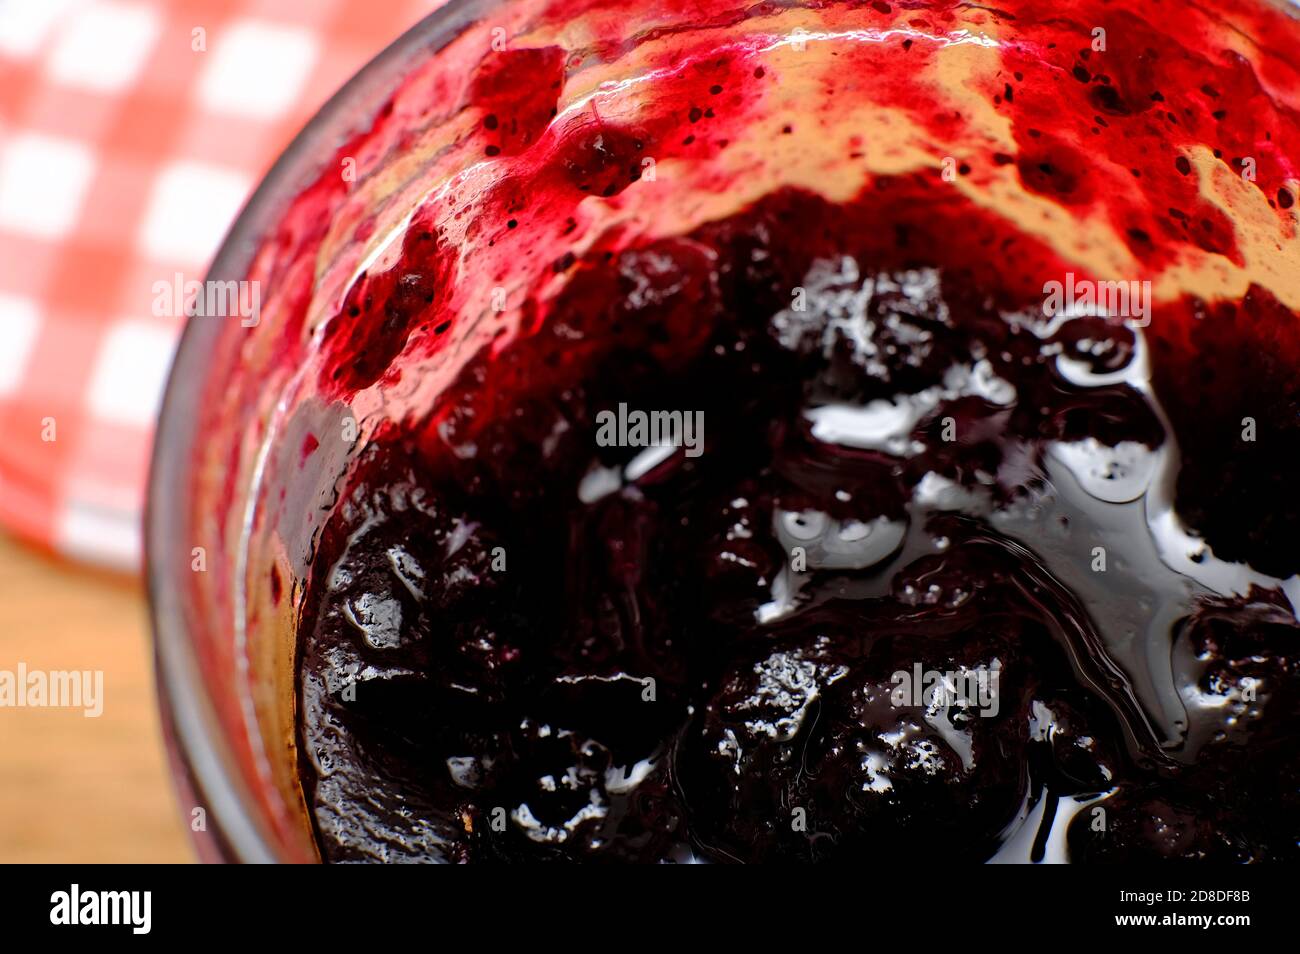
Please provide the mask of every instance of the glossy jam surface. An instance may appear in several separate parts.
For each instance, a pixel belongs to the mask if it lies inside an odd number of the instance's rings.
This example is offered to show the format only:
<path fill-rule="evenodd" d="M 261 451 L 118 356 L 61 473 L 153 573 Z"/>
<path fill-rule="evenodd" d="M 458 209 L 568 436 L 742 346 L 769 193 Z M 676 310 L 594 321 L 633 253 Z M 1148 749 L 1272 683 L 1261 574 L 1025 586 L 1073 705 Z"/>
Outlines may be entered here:
<path fill-rule="evenodd" d="M 326 178 L 298 202 L 295 230 L 262 265 L 285 280 L 285 341 L 308 330 L 319 348 L 303 372 L 325 407 L 350 406 L 365 432 L 318 521 L 297 607 L 298 756 L 303 794 L 324 860 L 823 861 L 916 850 L 974 861 L 1264 860 L 1294 858 L 1300 848 L 1300 752 L 1291 732 L 1300 686 L 1300 339 L 1296 228 L 1297 112 L 1277 91 L 1296 75 L 1263 46 L 1241 52 L 1225 44 L 1295 25 L 1258 6 L 1229 4 L 1236 38 L 1200 9 L 1178 29 L 1144 5 L 1024 2 L 999 11 L 918 4 L 828 5 L 805 32 L 728 41 L 726 31 L 795 14 L 782 7 L 682 12 L 678 29 L 638 34 L 637 80 L 570 97 L 584 70 L 633 54 L 592 15 L 586 45 L 525 44 L 484 55 L 453 100 L 476 164 L 449 184 L 383 211 L 361 216 Z M 1141 314 L 1084 305 L 1045 309 L 1047 281 L 1151 283 Z M 413 150 L 415 85 L 346 150 L 361 157 Z M 658 413 L 698 425 L 664 446 L 609 422 Z M 345 249 L 334 269 L 295 270 L 296 241 Z M 316 423 L 294 445 L 296 466 L 311 470 L 333 436 Z M 906 692 L 931 675 L 991 692 Z"/>
<path fill-rule="evenodd" d="M 967 275 L 923 266 L 868 272 L 853 255 L 811 261 L 804 243 L 764 241 L 785 217 L 805 224 L 856 219 L 805 196 L 781 195 L 746 215 L 685 238 L 580 262 L 547 327 L 467 369 L 425 434 L 453 451 L 439 458 L 413 434 L 395 434 L 371 447 L 334 522 L 315 627 L 303 635 L 304 742 L 322 771 L 311 780 L 322 847 L 328 858 L 824 860 L 913 848 L 987 860 L 1021 827 L 1038 825 L 1023 853 L 1044 858 L 1055 815 L 1077 858 L 1272 858 L 1294 853 L 1296 773 L 1242 772 L 1264 748 L 1292 767 L 1300 753 L 1288 738 L 1300 628 L 1279 589 L 1226 600 L 1191 579 L 1179 581 L 1131 538 L 1153 534 L 1143 510 L 1170 463 L 1170 435 L 1140 372 L 1147 340 L 1122 323 L 1084 316 L 1051 323 L 1031 311 L 1002 313 Z M 701 413 L 704 447 L 601 447 L 599 414 L 619 407 Z M 998 705 L 920 697 L 897 704 L 897 672 L 998 673 Z M 1169 659 L 1152 662 L 1115 638 L 1134 623 L 1173 640 Z M 1212 527 L 1229 505 L 1213 486 L 1184 482 Z M 1105 805 L 1113 828 L 1095 836 L 1086 805 Z M 802 287 L 803 301 L 781 308 L 781 288 Z M 1191 536 L 1169 544 L 1201 552 Z M 1184 455 L 1183 475 L 1202 462 Z"/>

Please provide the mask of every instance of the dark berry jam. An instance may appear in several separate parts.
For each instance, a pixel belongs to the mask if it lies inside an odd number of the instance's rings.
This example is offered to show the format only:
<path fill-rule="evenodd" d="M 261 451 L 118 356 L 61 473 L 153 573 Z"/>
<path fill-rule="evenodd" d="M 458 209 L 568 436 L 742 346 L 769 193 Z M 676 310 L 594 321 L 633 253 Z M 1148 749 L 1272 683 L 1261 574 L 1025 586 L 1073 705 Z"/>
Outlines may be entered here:
<path fill-rule="evenodd" d="M 315 546 L 298 622 L 298 746 L 302 786 L 322 858 L 329 861 L 866 861 L 880 856 L 1000 861 L 1294 860 L 1300 853 L 1300 639 L 1300 316 L 1269 286 L 1284 245 L 1262 252 L 1192 181 L 1240 153 L 1260 156 L 1256 217 L 1294 234 L 1295 112 L 1272 102 L 1244 58 L 1211 68 L 1202 36 L 1179 40 L 1128 11 L 1113 12 L 1109 54 L 1090 47 L 1091 5 L 1067 3 L 1077 21 L 1025 2 L 1011 42 L 959 111 L 937 109 L 921 73 L 943 52 L 925 38 L 953 14 L 883 4 L 824 15 L 840 29 L 875 16 L 880 38 L 846 47 L 831 76 L 880 75 L 870 102 L 910 116 L 909 136 L 959 140 L 974 115 L 1008 137 L 921 171 L 876 171 L 843 195 L 783 182 L 679 230 L 634 229 L 638 200 L 692 162 L 731 169 L 711 186 L 744 191 L 744 177 L 719 157 L 783 87 L 763 48 L 692 48 L 660 65 L 665 106 L 616 119 L 552 109 L 580 53 L 540 47 L 485 60 L 466 94 L 502 176 L 469 200 L 447 191 L 402 226 L 383 267 L 360 268 L 322 329 L 320 389 L 335 399 L 391 394 L 348 471 Z M 539 255 L 547 264 L 510 296 L 510 321 L 432 393 L 399 357 L 435 357 L 469 314 L 464 284 Z M 1107 286 L 1087 269 L 1088 242 L 1061 222 L 1101 222 L 1134 272 Z M 1190 263 L 1241 282 L 1233 294 L 1201 295 L 1158 278 Z M 586 209 L 632 209 L 592 233 Z M 768 132 L 830 150 L 787 121 Z M 848 141 L 840 160 L 857 161 L 880 144 Z M 816 96 L 868 96 L 823 78 Z"/>
<path fill-rule="evenodd" d="M 1267 533 L 1253 546 L 1252 512 L 1296 532 L 1295 510 L 1239 504 L 1221 469 L 1178 445 L 1158 383 L 1151 385 L 1152 337 L 1116 319 L 1000 309 L 968 276 L 929 265 L 886 269 L 850 254 L 809 258 L 796 235 L 774 242 L 778 222 L 852 221 L 851 211 L 789 193 L 688 237 L 581 260 L 547 326 L 468 368 L 422 433 L 393 433 L 368 448 L 335 518 L 300 651 L 305 775 L 326 859 L 828 860 L 937 849 L 966 858 L 1274 858 L 1294 855 L 1298 833 L 1295 669 L 1300 633 L 1283 590 L 1259 580 L 1235 598 L 1215 594 L 1225 575 L 1240 587 L 1248 571 L 1204 554 L 1204 543 L 1166 523 L 1171 490 L 1194 499 L 1210 542 L 1220 521 L 1248 559 L 1272 553 Z M 701 415 L 703 446 L 601 446 L 599 421 L 617 407 Z M 996 699 L 895 694 L 916 671 L 996 674 Z M 1259 467 L 1295 467 L 1298 431 L 1281 416 L 1268 420 L 1277 457 Z M 1263 374 L 1259 353 L 1224 340 L 1220 368 Z M 1185 408 L 1190 397 L 1174 386 L 1169 407 Z"/>

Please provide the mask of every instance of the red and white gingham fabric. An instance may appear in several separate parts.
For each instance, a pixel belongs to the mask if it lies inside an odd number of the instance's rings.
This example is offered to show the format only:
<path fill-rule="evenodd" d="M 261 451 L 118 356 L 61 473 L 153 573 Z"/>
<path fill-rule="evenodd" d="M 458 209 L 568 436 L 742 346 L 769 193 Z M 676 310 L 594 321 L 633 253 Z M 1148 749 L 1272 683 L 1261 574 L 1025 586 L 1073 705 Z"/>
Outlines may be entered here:
<path fill-rule="evenodd" d="M 153 424 L 182 317 L 156 314 L 154 283 L 200 279 L 231 220 L 291 137 L 351 74 L 442 0 L 0 0 L 0 464 L 0 525 L 72 558 L 132 570 L 139 566 L 141 521 Z"/>

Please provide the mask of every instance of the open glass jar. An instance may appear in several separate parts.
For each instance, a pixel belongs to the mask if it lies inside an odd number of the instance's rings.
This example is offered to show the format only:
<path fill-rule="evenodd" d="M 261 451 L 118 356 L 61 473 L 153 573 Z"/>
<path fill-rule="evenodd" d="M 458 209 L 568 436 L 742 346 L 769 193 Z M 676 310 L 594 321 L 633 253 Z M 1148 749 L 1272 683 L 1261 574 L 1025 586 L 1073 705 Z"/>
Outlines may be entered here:
<path fill-rule="evenodd" d="M 347 541 L 334 525 L 368 449 L 407 434 L 434 463 L 485 457 L 492 417 L 543 399 L 516 380 L 574 364 L 591 372 L 614 353 L 597 343 L 621 322 L 669 329 L 633 340 L 662 369 L 682 369 L 670 352 L 710 341 L 723 314 L 760 313 L 786 351 L 834 353 L 864 327 L 896 338 L 859 339 L 850 363 L 887 390 L 849 387 L 823 367 L 799 414 L 811 439 L 839 447 L 836 469 L 868 457 L 908 494 L 865 520 L 816 499 L 824 480 L 775 493 L 760 522 L 787 559 L 798 549 L 814 566 L 772 568 L 748 617 L 766 625 L 843 595 L 851 577 L 875 600 L 920 556 L 921 513 L 960 512 L 972 492 L 990 496 L 968 508 L 1040 553 L 1049 574 L 1065 580 L 1079 618 L 1074 677 L 1106 697 L 1131 762 L 1190 747 L 1202 727 L 1181 702 L 1174 621 L 1193 618 L 1196 598 L 1245 599 L 1253 587 L 1297 598 L 1292 557 L 1227 527 L 1253 518 L 1213 513 L 1197 468 L 1217 451 L 1194 440 L 1206 408 L 1179 396 L 1179 382 L 1204 368 L 1207 349 L 1274 350 L 1282 366 L 1238 366 L 1227 417 L 1267 417 L 1262 405 L 1294 384 L 1300 286 L 1296 212 L 1300 86 L 1291 56 L 1300 28 L 1282 7 L 1235 1 L 1190 9 L 1172 34 L 1138 4 L 1014 3 L 1010 12 L 965 4 L 652 2 L 620 6 L 553 0 L 462 1 L 435 12 L 357 76 L 298 138 L 249 203 L 215 261 L 208 281 L 256 283 L 257 322 L 194 317 L 185 331 L 158 430 L 147 536 L 160 685 L 173 753 L 190 805 L 206 809 L 205 859 L 308 861 L 320 858 L 320 808 L 303 789 L 301 635 L 317 619 L 321 591 Z M 1026 491 L 1068 482 L 1046 460 L 1103 489 L 1090 496 L 1109 504 L 1143 503 L 1159 566 L 1192 584 L 1140 580 L 1130 594 L 1145 616 L 1118 619 L 1063 544 L 1007 508 Z M 1034 344 L 1059 388 L 1122 388 L 1152 398 L 1140 411 L 1031 407 L 1015 453 L 1000 437 L 1031 387 L 1012 352 L 973 339 L 948 373 L 912 385 L 889 361 L 908 348 L 923 372 L 933 335 L 952 330 L 958 299 Z M 667 458 L 611 460 L 566 498 L 592 504 L 602 478 L 642 495 Z M 564 428 L 527 431 L 509 467 L 550 481 L 547 458 L 583 429 L 567 414 Z M 957 446 L 997 446 L 994 460 L 945 456 L 913 474 L 906 463 L 945 441 L 946 421 L 984 434 Z M 1017 795 L 986 840 L 1009 845 L 1042 797 Z M 884 292 L 939 311 L 854 312 Z M 1195 330 L 1205 315 L 1228 308 L 1243 339 Z M 1110 318 L 1119 331 L 1059 334 L 1064 320 Z M 851 788 L 870 793 L 887 784 L 864 755 Z M 550 830 L 515 804 L 508 817 L 535 842 Z M 1276 469 L 1293 447 L 1290 431 L 1252 467 Z M 681 699 L 685 722 L 726 705 L 708 697 Z M 1245 481 L 1228 495 L 1269 502 L 1274 484 Z M 512 390 L 512 400 L 475 403 L 464 384 L 478 375 L 485 395 Z M 958 276 L 960 291 L 934 304 L 935 275 Z M 528 350 L 543 334 L 570 342 L 563 353 Z M 713 832 L 721 858 L 749 836 Z M 1007 712 L 1035 712 L 1040 699 L 1023 696 Z M 681 441 L 669 466 L 695 467 Z M 612 316 L 599 297 L 635 304 Z M 1154 436 L 1124 429 L 1135 414 Z M 932 532 L 932 557 L 952 542 Z M 704 855 L 706 838 L 678 833 Z"/>

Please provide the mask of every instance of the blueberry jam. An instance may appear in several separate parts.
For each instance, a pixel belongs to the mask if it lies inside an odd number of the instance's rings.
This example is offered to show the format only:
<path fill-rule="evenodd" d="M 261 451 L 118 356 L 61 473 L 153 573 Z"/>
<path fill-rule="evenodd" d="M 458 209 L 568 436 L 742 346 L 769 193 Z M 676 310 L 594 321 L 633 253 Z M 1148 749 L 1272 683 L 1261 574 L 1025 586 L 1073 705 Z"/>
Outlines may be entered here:
<path fill-rule="evenodd" d="M 1300 827 L 1294 718 L 1300 631 L 1283 591 L 1262 582 L 1237 599 L 1215 596 L 1213 574 L 1238 571 L 1155 520 L 1172 485 L 1195 501 L 1210 535 L 1233 502 L 1217 470 L 1208 485 L 1174 479 L 1174 434 L 1162 398 L 1181 408 L 1190 398 L 1151 386 L 1152 337 L 1119 320 L 1000 307 L 964 273 L 924 265 L 883 269 L 849 255 L 818 257 L 796 238 L 769 239 L 780 217 L 853 219 L 806 196 L 784 195 L 689 237 L 580 260 L 552 321 L 535 334 L 470 364 L 424 433 L 390 433 L 367 449 L 331 525 L 300 653 L 305 780 L 327 860 L 828 860 L 941 849 L 971 860 L 1203 858 L 1262 859 L 1294 856 Z M 702 412 L 704 448 L 600 446 L 597 417 L 616 407 Z M 935 696 L 897 700 L 897 672 L 997 673 L 997 705 Z M 1295 529 L 1296 515 L 1273 506 L 1258 516 Z M 1250 551 L 1253 526 L 1227 532 Z M 453 452 L 435 456 L 423 444 L 433 435 Z M 1162 547 L 1187 564 L 1177 573 L 1159 555 Z M 1183 452 L 1181 476 L 1203 465 Z M 1228 358 L 1255 361 L 1241 342 Z M 1163 653 L 1142 649 L 1163 631 Z"/>
<path fill-rule="evenodd" d="M 633 47 L 600 33 L 619 25 L 594 13 L 582 48 L 522 45 L 467 71 L 460 97 L 434 156 L 472 150 L 471 172 L 376 219 L 354 214 L 344 186 L 325 179 L 298 204 L 280 241 L 287 262 L 336 225 L 337 269 L 283 268 L 287 340 L 319 344 L 300 379 L 370 422 L 319 524 L 295 599 L 297 770 L 317 847 L 324 861 L 819 862 L 895 857 L 1004 862 L 1268 861 L 1300 858 L 1300 545 L 1300 355 L 1294 199 L 1300 112 L 1268 95 L 1292 67 L 1220 48 L 1222 23 L 1201 14 L 1173 32 L 1128 4 L 1012 2 L 1012 13 L 963 4 L 825 4 L 819 59 L 768 39 L 786 8 L 761 4 L 741 12 L 714 0 L 682 13 L 719 30 L 756 19 L 761 39 L 717 54 L 717 36 L 645 27 L 643 70 L 658 85 L 630 108 L 610 82 L 584 100 L 567 87 Z M 348 150 L 362 157 L 411 148 L 423 121 L 404 92 Z M 1115 273 L 1136 297 L 1045 307 L 1048 284 Z M 1259 33 L 1270 15 L 1235 0 L 1226 6 Z M 676 421 L 667 441 L 632 421 Z M 311 465 L 327 438 L 310 435 L 300 464 Z M 1095 22 L 1110 26 L 1108 52 L 1091 45 Z M 970 16 L 1000 39 L 971 43 Z M 1240 156 L 1257 157 L 1258 179 L 1240 179 Z M 452 361 L 450 340 L 476 343 Z"/>

